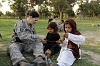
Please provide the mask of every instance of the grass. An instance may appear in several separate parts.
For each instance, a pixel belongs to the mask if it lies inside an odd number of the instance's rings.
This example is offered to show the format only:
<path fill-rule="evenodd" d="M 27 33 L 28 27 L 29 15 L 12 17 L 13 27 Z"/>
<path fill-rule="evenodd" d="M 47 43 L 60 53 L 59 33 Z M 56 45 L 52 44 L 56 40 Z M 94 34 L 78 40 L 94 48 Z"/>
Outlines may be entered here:
<path fill-rule="evenodd" d="M 0 44 L 5 44 L 6 47 L 10 42 L 13 31 L 14 24 L 18 21 L 20 20 L 10 19 L 0 19 L 0 35 L 1 33 L 3 38 L 1 39 L 0 40 Z M 82 32 L 87 31 L 95 31 L 100 30 L 100 27 L 95 27 L 91 25 L 94 24 L 100 24 L 100 20 L 76 20 L 78 19 L 74 20 L 77 22 L 77 26 L 78 30 Z M 35 28 L 37 32 L 37 34 L 42 35 L 44 35 L 45 36 L 47 32 L 46 28 L 48 23 L 47 22 L 48 20 L 47 19 L 43 20 L 45 19 L 40 19 L 36 25 L 35 24 Z M 87 55 L 83 55 L 85 54 L 82 55 L 83 59 L 75 61 L 75 63 L 71 66 L 99 66 L 95 64 L 94 64 L 87 60 L 91 59 L 92 58 Z M 0 66 L 11 66 L 11 62 L 4 49 L 2 48 L 0 48 Z M 87 44 L 90 42 L 86 42 L 85 44 L 80 47 L 84 50 L 88 50 L 94 52 L 98 54 L 100 54 L 100 44 L 99 46 L 100 42 L 96 42 L 95 45 L 91 45 Z M 51 58 L 51 60 L 55 63 L 56 63 L 56 59 L 58 55 L 57 53 L 56 55 Z M 26 54 L 28 60 L 31 61 L 30 59 L 33 57 L 29 57 L 33 55 L 32 54 L 28 54 L 27 56 Z M 59 32 L 60 34 L 61 36 L 63 32 Z M 86 40 L 88 40 L 87 38 Z M 92 48 L 89 48 L 90 47 Z"/>
<path fill-rule="evenodd" d="M 0 39 L 0 43 L 7 44 L 10 42 L 12 33 L 13 33 L 13 27 L 16 21 L 19 21 L 17 20 L 7 20 L 3 19 L 3 21 L 1 18 L 0 23 L 0 34 L 2 34 L 2 38 L 3 37 L 1 41 Z"/>

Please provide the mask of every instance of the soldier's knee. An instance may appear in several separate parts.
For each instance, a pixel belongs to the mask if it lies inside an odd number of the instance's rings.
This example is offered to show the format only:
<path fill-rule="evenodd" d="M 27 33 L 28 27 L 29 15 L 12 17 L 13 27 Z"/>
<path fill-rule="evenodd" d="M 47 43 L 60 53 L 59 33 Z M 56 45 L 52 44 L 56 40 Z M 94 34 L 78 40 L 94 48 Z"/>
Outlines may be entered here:
<path fill-rule="evenodd" d="M 10 48 L 16 47 L 16 44 L 14 43 L 12 44 L 10 44 L 9 47 Z"/>
<path fill-rule="evenodd" d="M 14 44 L 10 44 L 8 47 L 8 50 L 13 50 L 14 48 L 18 48 L 18 45 L 16 43 L 12 43 Z"/>
<path fill-rule="evenodd" d="M 6 51 L 7 51 L 7 55 L 8 53 L 9 55 L 11 48 L 13 48 L 13 44 L 9 44 Z"/>
<path fill-rule="evenodd" d="M 11 44 L 7 47 L 7 52 L 8 54 L 13 51 L 13 52 L 17 50 L 19 50 L 18 45 L 15 43 Z"/>

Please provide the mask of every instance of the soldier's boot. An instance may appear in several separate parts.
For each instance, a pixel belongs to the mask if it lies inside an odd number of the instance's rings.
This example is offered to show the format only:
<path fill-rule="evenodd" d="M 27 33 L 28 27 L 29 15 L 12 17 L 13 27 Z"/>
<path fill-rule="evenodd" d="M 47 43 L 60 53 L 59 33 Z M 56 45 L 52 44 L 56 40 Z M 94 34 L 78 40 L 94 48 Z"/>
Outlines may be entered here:
<path fill-rule="evenodd" d="M 33 66 L 47 66 L 47 62 L 45 60 L 45 58 L 44 58 L 40 56 L 38 57 L 34 60 L 31 62 L 30 63 L 35 65 Z"/>

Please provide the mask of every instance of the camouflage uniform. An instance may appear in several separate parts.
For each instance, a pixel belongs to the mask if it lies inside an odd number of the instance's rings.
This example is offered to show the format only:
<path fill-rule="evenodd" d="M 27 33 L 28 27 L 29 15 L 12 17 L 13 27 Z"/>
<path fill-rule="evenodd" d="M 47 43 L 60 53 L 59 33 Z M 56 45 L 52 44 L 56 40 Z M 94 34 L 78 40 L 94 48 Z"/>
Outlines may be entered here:
<path fill-rule="evenodd" d="M 31 52 L 35 52 L 32 54 L 36 56 L 34 57 L 38 57 L 40 55 L 44 57 L 43 50 L 43 45 L 40 38 L 38 38 L 40 37 L 36 35 L 36 33 L 35 29 L 31 26 L 29 26 L 27 21 L 25 20 L 21 20 L 15 24 L 14 29 L 14 34 L 13 32 L 12 40 L 7 49 L 8 54 L 9 54 L 13 65 L 17 65 L 18 63 L 18 62 L 22 61 L 26 61 L 26 60 L 23 56 L 21 52 L 22 51 Z"/>

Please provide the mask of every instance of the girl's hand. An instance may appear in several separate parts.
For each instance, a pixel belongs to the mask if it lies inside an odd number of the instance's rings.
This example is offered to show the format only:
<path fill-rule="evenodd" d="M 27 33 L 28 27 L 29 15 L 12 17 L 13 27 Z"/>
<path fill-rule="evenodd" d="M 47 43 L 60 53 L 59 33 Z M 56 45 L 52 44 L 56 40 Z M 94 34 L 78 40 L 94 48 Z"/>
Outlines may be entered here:
<path fill-rule="evenodd" d="M 47 51 L 46 49 L 45 55 L 48 57 L 50 57 L 51 53 L 52 52 L 48 49 Z"/>
<path fill-rule="evenodd" d="M 63 38 L 68 38 L 68 33 L 65 33 L 63 36 Z"/>

